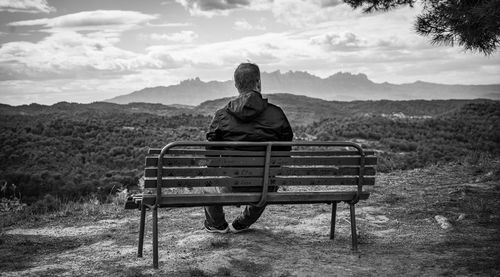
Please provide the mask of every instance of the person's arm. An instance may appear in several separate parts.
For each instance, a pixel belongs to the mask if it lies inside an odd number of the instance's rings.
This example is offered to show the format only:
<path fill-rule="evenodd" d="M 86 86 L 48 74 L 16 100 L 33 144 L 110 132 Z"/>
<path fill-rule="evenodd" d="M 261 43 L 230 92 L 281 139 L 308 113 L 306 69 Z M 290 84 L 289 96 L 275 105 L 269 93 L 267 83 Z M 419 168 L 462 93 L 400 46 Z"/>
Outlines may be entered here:
<path fill-rule="evenodd" d="M 206 135 L 206 139 L 209 141 L 222 141 L 221 131 L 219 127 L 220 125 L 220 110 L 216 111 L 213 118 L 208 131 Z M 211 146 L 205 148 L 208 150 L 220 150 L 224 148 L 219 147 L 209 147 Z"/>
<path fill-rule="evenodd" d="M 292 141 L 293 139 L 293 131 L 286 116 L 286 115 L 283 114 L 284 118 L 284 121 L 282 127 L 282 134 L 280 140 L 283 141 Z"/>
<path fill-rule="evenodd" d="M 219 111 L 216 111 L 216 112 L 209 127 L 209 129 L 206 135 L 206 139 L 209 141 L 221 141 L 222 139 L 220 134 L 219 123 L 220 123 L 219 116 Z"/>
<path fill-rule="evenodd" d="M 281 134 L 279 140 L 282 141 L 292 141 L 293 139 L 293 132 L 290 124 L 284 112 L 282 112 L 283 114 L 283 123 L 281 129 Z M 284 147 L 280 147 L 280 149 L 278 150 L 285 151 L 291 151 L 291 146 L 286 146 Z"/>

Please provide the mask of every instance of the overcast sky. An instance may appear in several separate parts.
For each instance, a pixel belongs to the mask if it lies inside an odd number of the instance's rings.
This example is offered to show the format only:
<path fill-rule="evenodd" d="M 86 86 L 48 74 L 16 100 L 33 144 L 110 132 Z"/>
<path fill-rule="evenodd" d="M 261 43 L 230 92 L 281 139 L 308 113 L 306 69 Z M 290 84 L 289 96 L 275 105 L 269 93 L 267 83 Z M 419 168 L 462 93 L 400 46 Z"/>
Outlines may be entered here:
<path fill-rule="evenodd" d="M 500 56 L 498 52 L 489 57 L 476 53 L 465 52 L 459 48 L 431 45 L 427 38 L 417 36 L 413 30 L 413 23 L 420 8 L 403 8 L 386 13 L 364 14 L 347 6 L 338 0 L 273 0 L 250 1 L 246 0 L 147 0 L 0 0 L 0 103 L 15 105 L 33 103 L 51 104 L 59 101 L 82 102 L 98 101 L 147 87 L 176 84 L 183 79 L 198 77 L 205 81 L 230 79 L 237 64 L 249 60 L 258 64 L 263 71 L 306 71 L 321 77 L 326 77 L 339 71 L 366 74 L 374 82 L 409 83 L 417 80 L 453 84 L 483 84 L 500 83 Z"/>

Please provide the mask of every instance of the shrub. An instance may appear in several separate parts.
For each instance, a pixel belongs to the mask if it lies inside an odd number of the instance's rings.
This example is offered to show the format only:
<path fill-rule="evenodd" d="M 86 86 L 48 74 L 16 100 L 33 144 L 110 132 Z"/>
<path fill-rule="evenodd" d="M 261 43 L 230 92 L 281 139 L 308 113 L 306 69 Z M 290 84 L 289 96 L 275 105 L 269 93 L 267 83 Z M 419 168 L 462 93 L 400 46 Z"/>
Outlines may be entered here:
<path fill-rule="evenodd" d="M 43 199 L 37 201 L 30 206 L 30 211 L 34 214 L 43 214 L 51 212 L 58 211 L 61 207 L 61 201 L 58 199 L 49 194 L 46 194 Z"/>

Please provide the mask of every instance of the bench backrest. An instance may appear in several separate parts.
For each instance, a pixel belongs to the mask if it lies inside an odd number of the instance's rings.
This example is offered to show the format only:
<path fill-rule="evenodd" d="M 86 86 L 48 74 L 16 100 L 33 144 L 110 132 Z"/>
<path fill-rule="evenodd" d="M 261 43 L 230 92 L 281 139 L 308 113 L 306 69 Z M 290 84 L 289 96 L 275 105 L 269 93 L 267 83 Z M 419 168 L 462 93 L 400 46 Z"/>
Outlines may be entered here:
<path fill-rule="evenodd" d="M 150 149 L 146 161 L 144 185 L 146 189 L 157 189 L 156 193 L 161 194 L 161 189 L 169 188 L 218 187 L 227 186 L 234 187 L 254 187 L 263 193 L 263 186 L 275 186 L 288 187 L 284 190 L 292 190 L 296 186 L 306 187 L 310 190 L 324 190 L 325 186 L 338 190 L 362 192 L 363 186 L 375 185 L 375 166 L 377 161 L 373 151 L 365 151 L 357 144 L 346 142 L 230 142 L 175 142 L 161 149 Z M 238 149 L 248 147 L 260 149 L 256 151 L 228 150 L 213 150 L 213 148 Z M 272 151 L 273 147 L 293 147 L 291 151 Z M 159 165 L 162 170 L 158 171 Z"/>

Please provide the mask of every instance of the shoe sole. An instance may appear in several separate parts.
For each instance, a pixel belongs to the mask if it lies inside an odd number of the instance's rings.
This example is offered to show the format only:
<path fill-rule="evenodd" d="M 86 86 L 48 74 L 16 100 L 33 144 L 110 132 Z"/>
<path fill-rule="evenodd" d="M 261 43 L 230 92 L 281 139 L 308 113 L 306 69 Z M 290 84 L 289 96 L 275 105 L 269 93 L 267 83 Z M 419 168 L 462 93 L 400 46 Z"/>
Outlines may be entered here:
<path fill-rule="evenodd" d="M 236 234 L 248 231 L 250 230 L 249 228 L 245 228 L 240 230 L 235 229 L 232 225 L 231 223 L 229 227 L 229 232 L 235 234 Z"/>
<path fill-rule="evenodd" d="M 204 229 L 206 229 L 204 230 L 210 233 L 219 233 L 223 234 L 224 233 L 228 233 L 229 229 L 229 228 L 224 229 L 224 230 L 215 229 L 211 230 L 213 229 L 209 229 L 205 227 Z"/>

